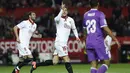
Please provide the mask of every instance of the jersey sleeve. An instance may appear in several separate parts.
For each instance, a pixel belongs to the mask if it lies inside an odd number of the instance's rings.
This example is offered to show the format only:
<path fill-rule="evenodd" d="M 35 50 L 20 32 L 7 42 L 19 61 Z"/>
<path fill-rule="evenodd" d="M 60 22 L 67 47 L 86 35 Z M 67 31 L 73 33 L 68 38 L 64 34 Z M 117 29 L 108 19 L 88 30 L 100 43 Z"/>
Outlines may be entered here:
<path fill-rule="evenodd" d="M 72 26 L 71 27 L 73 32 L 76 38 L 77 37 L 78 39 L 78 34 L 75 24 L 74 20 L 72 18 L 71 23 Z"/>
<path fill-rule="evenodd" d="M 62 9 L 61 9 L 58 15 L 54 18 L 56 24 L 57 23 L 58 23 L 62 15 L 63 11 Z"/>
<path fill-rule="evenodd" d="M 35 32 L 37 28 L 37 24 L 35 24 L 35 28 L 36 26 L 35 30 Z"/>
<path fill-rule="evenodd" d="M 100 26 L 101 28 L 107 26 L 107 24 L 104 13 L 102 11 L 99 17 L 100 17 Z"/>
<path fill-rule="evenodd" d="M 25 27 L 25 24 L 23 20 L 21 23 L 17 24 L 17 27 L 20 29 Z"/>
<path fill-rule="evenodd" d="M 73 19 L 71 21 L 71 27 L 72 29 L 76 29 L 75 23 Z"/>
<path fill-rule="evenodd" d="M 87 11 L 84 15 L 82 24 L 83 26 L 84 29 L 86 26 L 85 22 L 85 18 Z"/>

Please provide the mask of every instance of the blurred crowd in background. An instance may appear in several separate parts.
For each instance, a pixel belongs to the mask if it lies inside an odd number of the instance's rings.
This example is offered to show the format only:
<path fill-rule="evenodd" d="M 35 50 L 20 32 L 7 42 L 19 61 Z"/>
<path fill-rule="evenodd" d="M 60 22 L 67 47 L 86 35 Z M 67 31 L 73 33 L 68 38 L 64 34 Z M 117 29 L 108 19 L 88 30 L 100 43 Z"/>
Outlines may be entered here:
<path fill-rule="evenodd" d="M 22 8 L 27 7 L 53 7 L 57 6 L 61 4 L 62 0 L 0 0 L 0 7 L 12 9 L 14 9 L 18 7 L 24 7 Z M 130 5 L 130 0 L 98 0 L 100 1 L 100 5 L 103 6 L 107 7 L 111 7 L 122 6 L 120 7 L 126 6 L 126 7 Z M 88 7 L 89 5 L 89 0 L 66 0 L 68 1 L 68 5 L 70 6 L 81 7 Z"/>
<path fill-rule="evenodd" d="M 6 10 L 15 10 L 15 8 L 19 8 L 36 7 L 47 7 L 54 8 L 54 12 L 50 12 L 46 11 L 45 12 L 42 16 L 37 17 L 36 22 L 38 24 L 37 33 L 35 34 L 41 34 L 42 36 L 42 38 L 47 37 L 55 37 L 56 30 L 55 27 L 54 22 L 54 18 L 57 14 L 59 11 L 55 8 L 59 8 L 62 0 L 0 0 L 0 8 L 6 8 Z M 111 7 L 113 8 L 112 12 L 112 16 L 109 18 L 107 18 L 108 25 L 112 30 L 114 32 L 118 35 L 116 36 L 130 36 L 130 4 L 130 0 L 100 0 L 100 6 L 103 7 L 107 8 Z M 5 16 L 0 16 L 0 39 L 10 39 L 14 38 L 12 30 L 13 26 L 19 23 L 20 21 L 20 19 L 16 19 L 12 14 L 12 16 L 8 16 L 9 15 Z M 69 13 L 68 15 L 75 19 L 76 26 L 78 30 L 79 36 L 82 37 L 82 29 L 83 15 L 80 15 L 79 11 L 77 11 L 76 9 L 73 11 L 69 11 Z M 89 0 L 68 0 L 68 7 L 89 7 Z M 122 7 L 124 7 L 128 8 L 128 16 L 124 16 L 122 13 Z M 74 36 L 73 33 L 71 34 L 72 38 Z"/>

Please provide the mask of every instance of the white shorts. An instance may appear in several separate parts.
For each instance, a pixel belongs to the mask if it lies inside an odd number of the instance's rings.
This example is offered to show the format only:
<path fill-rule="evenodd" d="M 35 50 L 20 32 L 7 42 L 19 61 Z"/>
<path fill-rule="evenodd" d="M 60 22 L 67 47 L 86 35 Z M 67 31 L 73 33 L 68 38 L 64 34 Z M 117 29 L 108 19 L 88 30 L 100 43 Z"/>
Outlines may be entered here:
<path fill-rule="evenodd" d="M 108 47 L 106 47 L 106 53 L 107 53 L 109 58 L 111 58 L 111 53 Z"/>
<path fill-rule="evenodd" d="M 108 57 L 111 58 L 111 53 L 112 52 L 108 51 Z"/>
<path fill-rule="evenodd" d="M 53 54 L 54 55 L 58 55 L 60 57 L 67 56 L 68 54 L 68 46 L 66 44 L 62 44 L 58 42 L 55 42 L 54 47 L 55 45 L 55 50 Z"/>
<path fill-rule="evenodd" d="M 21 44 L 17 43 L 17 48 L 19 52 L 19 57 L 26 56 L 27 55 L 31 55 L 31 51 L 29 50 L 28 46 L 26 46 L 20 43 Z"/>

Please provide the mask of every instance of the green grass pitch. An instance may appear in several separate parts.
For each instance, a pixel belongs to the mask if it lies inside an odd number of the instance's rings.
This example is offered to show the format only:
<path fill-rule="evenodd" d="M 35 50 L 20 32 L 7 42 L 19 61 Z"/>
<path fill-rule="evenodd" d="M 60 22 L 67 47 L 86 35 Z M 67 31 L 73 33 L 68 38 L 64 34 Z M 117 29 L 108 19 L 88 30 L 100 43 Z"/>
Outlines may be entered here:
<path fill-rule="evenodd" d="M 41 66 L 37 68 L 38 69 L 33 72 L 34 73 L 68 73 L 65 68 L 64 65 L 65 64 L 59 64 L 61 65 L 47 66 Z M 108 69 L 107 73 L 130 73 L 130 63 L 125 63 L 127 64 L 111 64 L 110 68 Z M 90 64 L 72 64 L 74 72 L 75 73 L 91 73 L 89 72 L 90 70 Z M 12 71 L 14 67 L 15 66 L 0 66 L 0 73 L 12 73 Z M 20 73 L 29 73 L 31 66 L 25 66 L 21 69 Z"/>

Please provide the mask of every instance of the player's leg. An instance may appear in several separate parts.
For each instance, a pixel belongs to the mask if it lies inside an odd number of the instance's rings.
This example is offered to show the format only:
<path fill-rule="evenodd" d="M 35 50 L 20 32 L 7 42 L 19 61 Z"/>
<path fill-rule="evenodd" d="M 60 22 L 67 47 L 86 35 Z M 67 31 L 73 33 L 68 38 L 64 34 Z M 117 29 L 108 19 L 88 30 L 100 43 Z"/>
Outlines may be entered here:
<path fill-rule="evenodd" d="M 40 66 L 46 66 L 53 65 L 53 64 L 52 60 L 47 60 L 39 63 L 33 62 L 32 63 L 32 67 L 30 71 L 30 73 L 33 73 L 34 69 L 35 70 Z M 36 66 L 36 67 L 35 68 L 35 66 Z"/>
<path fill-rule="evenodd" d="M 55 64 L 54 65 L 58 63 L 59 62 L 59 58 L 58 55 L 57 50 L 55 50 L 53 56 L 54 54 L 53 59 L 54 60 L 48 60 L 38 63 L 36 63 L 36 68 L 33 67 L 31 68 L 30 73 L 33 73 L 34 69 L 35 71 L 37 67 L 42 66 L 46 66 L 51 65 Z"/>
<path fill-rule="evenodd" d="M 36 68 L 36 63 L 33 59 L 33 56 L 32 55 L 28 55 L 28 58 L 24 60 L 24 63 L 27 64 L 30 62 L 31 62 L 33 68 Z"/>
<path fill-rule="evenodd" d="M 25 65 L 32 60 L 32 55 L 30 60 L 30 57 L 28 60 L 28 55 L 31 55 L 31 51 L 27 48 L 25 48 L 25 46 L 21 44 L 17 44 L 19 52 L 19 53 L 20 56 L 19 61 L 12 73 L 18 73 L 20 69 L 21 68 Z"/>
<path fill-rule="evenodd" d="M 33 57 L 31 51 L 29 50 L 29 46 L 21 44 L 20 45 L 19 52 L 22 57 L 23 57 L 24 61 L 23 62 L 25 65 L 28 64 L 28 63 L 33 61 Z"/>
<path fill-rule="evenodd" d="M 24 46 L 22 50 L 24 51 L 21 51 L 25 53 L 21 54 L 25 57 L 24 59 L 24 63 L 23 61 L 24 65 L 27 65 L 30 61 L 32 65 L 32 66 L 31 70 L 32 68 L 35 69 L 36 69 L 36 63 L 37 62 L 33 61 L 33 57 L 31 52 L 28 47 L 24 48 Z"/>
<path fill-rule="evenodd" d="M 62 47 L 60 42 L 55 42 L 54 47 L 55 45 L 55 50 L 53 54 L 53 64 L 55 65 L 59 62 L 59 58 L 62 52 Z"/>
<path fill-rule="evenodd" d="M 59 62 L 59 58 L 57 54 L 57 51 L 55 50 L 53 55 L 53 59 L 52 60 L 48 60 L 38 63 L 36 63 L 37 68 L 38 67 L 42 65 L 42 66 L 46 66 L 53 65 L 54 63 L 54 65 L 58 63 Z"/>
<path fill-rule="evenodd" d="M 53 60 L 53 64 L 55 65 L 59 62 L 59 58 L 58 55 L 54 55 Z"/>
<path fill-rule="evenodd" d="M 67 69 L 68 73 L 73 73 L 73 70 L 71 65 L 69 56 L 67 55 L 68 56 L 64 56 L 62 57 L 65 63 L 65 68 Z"/>
<path fill-rule="evenodd" d="M 97 65 L 98 65 L 97 61 L 97 57 L 94 49 L 87 49 L 88 60 L 91 64 L 90 73 L 97 73 Z"/>
<path fill-rule="evenodd" d="M 71 65 L 69 56 L 68 55 L 68 49 L 67 48 L 69 47 L 65 46 L 60 46 L 57 48 L 58 52 L 58 56 L 63 58 L 63 59 L 65 63 L 65 67 L 68 72 L 69 73 L 73 73 L 73 70 Z"/>
<path fill-rule="evenodd" d="M 59 62 L 59 58 L 56 52 L 54 52 L 53 60 L 48 60 L 38 63 L 36 63 L 36 68 L 32 67 L 30 71 L 30 73 L 34 73 L 33 72 L 37 67 L 42 66 L 46 66 L 53 65 L 54 63 L 54 65 L 58 63 Z"/>
<path fill-rule="evenodd" d="M 12 73 L 19 73 L 19 71 L 24 65 L 28 64 L 28 62 L 32 61 L 32 58 L 28 58 L 28 56 L 22 56 L 24 57 L 20 57 L 19 60 L 19 61 L 16 66 Z"/>
<path fill-rule="evenodd" d="M 101 45 L 99 46 L 98 46 L 96 51 L 98 56 L 100 60 L 103 60 L 103 64 L 101 65 L 97 71 L 97 73 L 105 73 L 106 72 L 108 68 L 110 63 L 108 55 L 108 53 L 105 48 L 105 46 Z"/>
<path fill-rule="evenodd" d="M 23 62 L 24 60 L 22 56 L 21 58 L 20 56 L 19 61 L 16 65 L 13 71 L 11 72 L 14 73 L 19 73 L 20 68 L 25 65 L 23 65 L 24 63 Z"/>
<path fill-rule="evenodd" d="M 108 70 L 109 64 L 109 60 L 104 60 L 104 62 L 99 68 L 97 71 L 97 73 L 104 73 Z"/>
<path fill-rule="evenodd" d="M 59 58 L 56 50 L 55 50 L 53 55 L 53 59 L 52 60 L 48 60 L 38 63 L 36 63 L 36 67 L 43 66 L 53 65 L 54 63 L 54 65 L 58 63 L 59 62 Z"/>

